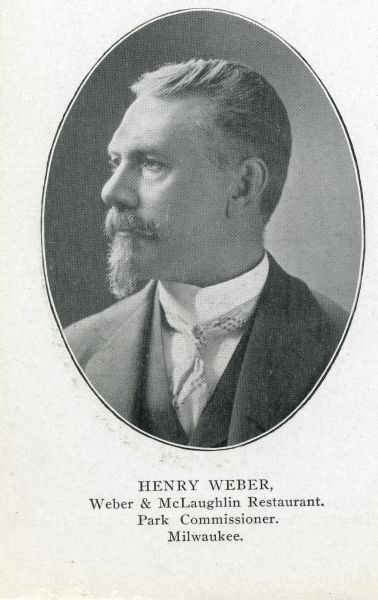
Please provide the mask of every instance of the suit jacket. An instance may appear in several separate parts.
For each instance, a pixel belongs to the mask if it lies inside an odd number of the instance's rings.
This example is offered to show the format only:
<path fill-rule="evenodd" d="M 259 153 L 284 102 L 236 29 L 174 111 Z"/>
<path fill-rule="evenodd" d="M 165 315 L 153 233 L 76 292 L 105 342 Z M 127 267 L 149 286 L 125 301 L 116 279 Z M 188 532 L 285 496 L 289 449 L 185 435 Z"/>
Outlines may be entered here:
<path fill-rule="evenodd" d="M 192 436 L 187 438 L 173 411 L 165 367 L 160 324 L 160 305 L 157 297 L 155 281 L 151 281 L 140 291 L 105 310 L 71 325 L 66 331 L 68 344 L 89 381 L 105 401 L 130 423 L 161 439 L 193 447 L 217 447 L 236 444 L 249 440 L 274 427 L 287 417 L 304 399 L 324 372 L 340 340 L 348 317 L 339 306 L 323 296 L 312 293 L 304 282 L 289 275 L 269 255 L 270 267 L 268 277 L 252 317 Z"/>

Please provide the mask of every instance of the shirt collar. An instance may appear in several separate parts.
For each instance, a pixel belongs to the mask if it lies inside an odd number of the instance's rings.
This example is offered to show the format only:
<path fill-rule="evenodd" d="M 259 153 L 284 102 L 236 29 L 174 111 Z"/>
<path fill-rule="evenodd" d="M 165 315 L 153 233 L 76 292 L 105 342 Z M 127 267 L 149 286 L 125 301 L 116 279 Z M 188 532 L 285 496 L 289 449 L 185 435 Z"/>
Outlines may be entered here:
<path fill-rule="evenodd" d="M 219 317 L 243 304 L 257 298 L 261 292 L 267 279 L 269 268 L 269 261 L 266 253 L 258 265 L 251 270 L 237 277 L 218 284 L 202 288 L 188 284 L 159 281 L 158 286 L 159 298 L 164 311 L 176 314 L 182 320 L 189 325 L 200 324 Z"/>

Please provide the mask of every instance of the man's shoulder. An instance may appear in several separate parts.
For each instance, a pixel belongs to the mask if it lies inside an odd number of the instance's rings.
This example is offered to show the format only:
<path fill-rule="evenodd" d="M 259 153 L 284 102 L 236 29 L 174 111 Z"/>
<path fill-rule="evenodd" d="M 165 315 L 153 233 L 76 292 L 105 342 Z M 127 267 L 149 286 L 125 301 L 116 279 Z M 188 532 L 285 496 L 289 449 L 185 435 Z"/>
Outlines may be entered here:
<path fill-rule="evenodd" d="M 329 322 L 332 336 L 338 342 L 343 334 L 348 321 L 348 313 L 337 303 L 318 291 L 312 290 L 310 291 L 326 316 Z"/>
<path fill-rule="evenodd" d="M 94 353 L 115 333 L 144 306 L 151 301 L 156 284 L 154 281 L 151 281 L 139 291 L 124 299 L 119 301 L 102 311 L 80 320 L 68 326 L 64 331 L 65 336 L 68 344 L 78 362 L 83 366 Z"/>
<path fill-rule="evenodd" d="M 309 287 L 302 279 L 289 274 L 280 267 L 273 259 L 273 270 L 278 273 L 279 281 L 284 284 L 285 292 L 289 310 L 291 310 L 293 316 L 300 315 L 312 318 L 321 318 L 327 322 L 331 338 L 336 345 L 342 336 L 348 321 L 348 313 L 338 304 L 325 295 Z"/>

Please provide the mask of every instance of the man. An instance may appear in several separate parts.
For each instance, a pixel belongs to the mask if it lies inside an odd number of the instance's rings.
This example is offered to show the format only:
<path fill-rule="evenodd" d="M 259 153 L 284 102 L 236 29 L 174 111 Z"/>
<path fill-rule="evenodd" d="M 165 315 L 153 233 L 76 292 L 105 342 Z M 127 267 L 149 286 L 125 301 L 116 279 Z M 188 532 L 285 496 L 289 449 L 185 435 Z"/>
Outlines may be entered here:
<path fill-rule="evenodd" d="M 102 198 L 109 207 L 105 228 L 110 239 L 109 274 L 111 289 L 120 301 L 106 310 L 70 326 L 66 332 L 69 345 L 91 384 L 111 407 L 128 422 L 155 437 L 184 446 L 213 448 L 230 446 L 252 439 L 279 424 L 301 403 L 320 378 L 335 351 L 345 325 L 345 316 L 338 306 L 314 293 L 301 281 L 286 274 L 264 249 L 263 231 L 282 193 L 291 152 L 291 132 L 286 110 L 272 86 L 248 67 L 220 60 L 192 60 L 186 63 L 168 65 L 145 75 L 131 87 L 136 96 L 108 146 L 112 174 L 103 189 Z"/>

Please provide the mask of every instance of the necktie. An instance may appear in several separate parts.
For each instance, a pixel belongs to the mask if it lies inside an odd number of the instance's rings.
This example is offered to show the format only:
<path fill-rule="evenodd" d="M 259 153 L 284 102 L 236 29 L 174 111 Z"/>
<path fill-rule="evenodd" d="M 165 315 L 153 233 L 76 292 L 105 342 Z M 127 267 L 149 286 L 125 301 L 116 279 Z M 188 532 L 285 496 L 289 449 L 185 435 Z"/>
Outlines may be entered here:
<path fill-rule="evenodd" d="M 170 312 L 165 312 L 166 321 L 171 328 L 183 334 L 185 346 L 181 362 L 181 372 L 173 379 L 173 407 L 182 426 L 188 435 L 192 433 L 197 424 L 200 417 L 209 400 L 209 392 L 203 356 L 203 350 L 211 338 L 227 335 L 244 328 L 250 316 L 250 301 L 218 318 L 202 324 L 198 324 L 191 327 L 174 314 Z"/>

